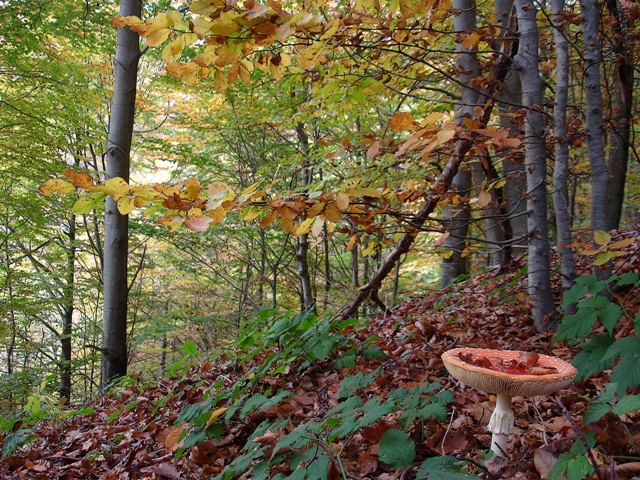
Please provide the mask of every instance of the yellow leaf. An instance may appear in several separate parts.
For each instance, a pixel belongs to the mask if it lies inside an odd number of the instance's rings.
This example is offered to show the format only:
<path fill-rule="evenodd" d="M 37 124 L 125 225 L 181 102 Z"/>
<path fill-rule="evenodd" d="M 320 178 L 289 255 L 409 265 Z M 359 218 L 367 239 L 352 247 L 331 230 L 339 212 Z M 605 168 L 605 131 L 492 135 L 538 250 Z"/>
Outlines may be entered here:
<path fill-rule="evenodd" d="M 594 240 L 598 245 L 607 245 L 611 240 L 611 236 L 608 232 L 601 230 L 597 230 L 593 232 Z"/>
<path fill-rule="evenodd" d="M 308 209 L 307 214 L 307 218 L 311 218 L 315 217 L 321 213 L 324 208 L 326 204 L 326 202 L 318 202 Z"/>
<path fill-rule="evenodd" d="M 398 132 L 400 131 L 412 129 L 414 121 L 413 117 L 410 113 L 404 112 L 399 112 L 392 116 L 389 121 L 389 125 L 392 130 Z"/>
<path fill-rule="evenodd" d="M 247 222 L 251 221 L 259 216 L 260 212 L 260 209 L 253 207 L 248 207 L 247 212 L 243 218 L 243 220 Z"/>
<path fill-rule="evenodd" d="M 142 20 L 136 16 L 125 16 L 117 15 L 112 18 L 110 22 L 112 26 L 119 28 L 126 26 L 136 25 L 139 24 L 143 24 Z"/>
<path fill-rule="evenodd" d="M 74 189 L 74 185 L 67 181 L 60 179 L 51 179 L 46 182 L 40 185 L 39 189 L 45 196 L 49 196 L 53 193 L 60 193 L 65 194 L 70 192 Z"/>
<path fill-rule="evenodd" d="M 127 215 L 132 212 L 135 208 L 135 197 L 131 197 L 127 195 L 124 195 L 117 200 L 117 208 L 121 215 Z"/>
<path fill-rule="evenodd" d="M 440 145 L 445 143 L 454 137 L 456 133 L 456 130 L 452 129 L 442 129 L 444 130 L 439 130 L 437 134 L 437 141 Z"/>
<path fill-rule="evenodd" d="M 373 188 L 361 188 L 359 187 L 355 189 L 357 195 L 362 196 L 366 196 L 376 198 L 381 198 L 381 193 L 377 190 Z"/>
<path fill-rule="evenodd" d="M 207 186 L 207 194 L 211 200 L 221 199 L 227 200 L 231 200 L 235 198 L 235 194 L 228 184 L 221 182 L 217 181 L 213 182 Z"/>
<path fill-rule="evenodd" d="M 168 28 L 156 30 L 148 34 L 145 38 L 146 46 L 153 47 L 161 45 L 165 41 L 166 41 L 172 31 Z"/>
<path fill-rule="evenodd" d="M 126 181 L 120 177 L 115 177 L 106 181 L 104 185 L 100 185 L 90 188 L 89 191 L 94 192 L 103 192 L 109 195 L 114 196 L 120 192 L 129 192 L 129 187 Z"/>
<path fill-rule="evenodd" d="M 357 239 L 357 235 L 353 235 L 350 239 L 346 247 L 347 251 L 351 251 Z"/>
<path fill-rule="evenodd" d="M 227 78 L 224 71 L 216 69 L 214 77 L 214 84 L 216 89 L 219 93 L 224 94 L 228 87 L 228 83 Z"/>
<path fill-rule="evenodd" d="M 209 217 L 213 219 L 213 223 L 214 225 L 222 222 L 225 218 L 227 213 L 225 208 L 220 206 L 215 209 L 212 210 L 208 212 Z"/>
<path fill-rule="evenodd" d="M 314 218 L 307 218 L 296 227 L 294 234 L 296 236 L 300 236 L 309 233 L 311 226 L 312 222 L 314 222 Z"/>
<path fill-rule="evenodd" d="M 635 242 L 635 238 L 628 238 L 626 239 L 620 240 L 615 242 L 608 247 L 613 250 L 618 250 L 627 247 L 631 245 Z"/>
<path fill-rule="evenodd" d="M 363 250 L 362 255 L 364 257 L 366 257 L 373 253 L 375 248 L 375 242 L 370 242 L 368 246 Z"/>
<path fill-rule="evenodd" d="M 454 251 L 452 250 L 447 250 L 441 253 L 442 257 L 446 259 L 450 258 L 453 255 Z"/>
<path fill-rule="evenodd" d="M 188 198 L 192 200 L 197 199 L 200 194 L 201 190 L 201 186 L 199 180 L 195 177 L 189 177 L 185 182 L 185 187 L 187 191 Z"/>
<path fill-rule="evenodd" d="M 466 37 L 462 43 L 462 47 L 466 49 L 475 48 L 478 44 L 482 36 L 475 32 L 473 32 Z"/>
<path fill-rule="evenodd" d="M 224 407 L 216 409 L 214 412 L 213 411 L 207 422 L 205 425 L 205 430 L 214 422 L 225 412 L 229 409 L 225 407 Z"/>

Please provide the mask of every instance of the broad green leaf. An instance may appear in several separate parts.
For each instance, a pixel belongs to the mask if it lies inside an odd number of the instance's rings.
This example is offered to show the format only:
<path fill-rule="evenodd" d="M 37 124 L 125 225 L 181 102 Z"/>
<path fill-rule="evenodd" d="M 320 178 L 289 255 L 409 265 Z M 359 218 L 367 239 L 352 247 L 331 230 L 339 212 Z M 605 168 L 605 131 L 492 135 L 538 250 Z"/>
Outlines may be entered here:
<path fill-rule="evenodd" d="M 640 410 L 640 395 L 626 395 L 619 400 L 613 408 L 613 412 L 617 415 L 621 415 L 635 410 Z"/>
<path fill-rule="evenodd" d="M 188 355 L 197 355 L 198 351 L 197 346 L 194 341 L 186 341 L 182 346 L 182 351 Z"/>
<path fill-rule="evenodd" d="M 566 339 L 582 338 L 587 336 L 593 328 L 597 319 L 597 315 L 595 311 L 588 311 L 584 315 L 578 314 L 564 317 L 557 330 L 556 338 L 561 340 Z"/>
<path fill-rule="evenodd" d="M 599 421 L 603 416 L 612 410 L 612 406 L 607 403 L 592 403 L 589 407 L 584 413 L 583 418 L 584 425 L 588 425 L 595 422 Z"/>
<path fill-rule="evenodd" d="M 379 459 L 386 464 L 395 469 L 399 469 L 409 466 L 414 462 L 416 454 L 415 445 L 413 441 L 406 433 L 395 429 L 390 429 L 384 433 L 379 443 Z"/>
<path fill-rule="evenodd" d="M 477 477 L 466 474 L 462 470 L 467 463 L 450 456 L 442 456 L 438 457 L 433 457 L 429 458 L 422 463 L 416 474 L 416 480 L 466 480 Z"/>
<path fill-rule="evenodd" d="M 88 214 L 104 201 L 106 194 L 102 193 L 93 195 L 89 195 L 79 198 L 75 203 L 71 211 L 76 215 Z"/>
<path fill-rule="evenodd" d="M 589 462 L 586 455 L 582 455 L 568 462 L 566 470 L 566 473 L 568 480 L 583 480 L 595 471 Z"/>
<path fill-rule="evenodd" d="M 347 398 L 354 394 L 356 390 L 367 386 L 377 379 L 381 372 L 381 368 L 379 368 L 368 374 L 364 374 L 363 372 L 359 372 L 355 375 L 344 378 L 340 384 L 340 390 L 338 398 Z"/>

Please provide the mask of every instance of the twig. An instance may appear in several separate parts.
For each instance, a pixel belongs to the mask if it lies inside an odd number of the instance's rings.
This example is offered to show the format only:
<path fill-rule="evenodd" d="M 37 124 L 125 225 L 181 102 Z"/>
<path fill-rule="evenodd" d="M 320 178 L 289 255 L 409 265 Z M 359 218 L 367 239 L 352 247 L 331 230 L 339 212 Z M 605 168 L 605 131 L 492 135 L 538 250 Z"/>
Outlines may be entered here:
<path fill-rule="evenodd" d="M 351 479 L 356 480 L 361 480 L 360 477 L 350 474 L 344 467 L 341 461 L 336 457 L 334 452 L 326 445 L 322 442 L 318 442 L 320 446 L 331 459 L 340 469 L 344 476 Z"/>
<path fill-rule="evenodd" d="M 542 417 L 534 399 L 533 404 L 535 410 L 538 417 L 539 417 L 542 428 L 543 438 L 545 446 L 549 445 L 548 444 L 546 429 L 543 418 Z"/>
<path fill-rule="evenodd" d="M 455 407 L 454 407 L 451 414 L 451 419 L 443 437 L 441 444 L 441 447 L 442 455 L 445 455 L 444 447 L 444 443 L 449 432 L 452 424 L 455 411 Z"/>
<path fill-rule="evenodd" d="M 399 478 L 399 480 L 405 480 L 408 473 L 416 467 L 420 465 L 421 465 L 422 462 L 416 462 L 404 468 Z"/>
<path fill-rule="evenodd" d="M 586 455 L 598 478 L 598 480 L 603 480 L 600 468 L 594 459 L 593 454 L 584 434 L 579 427 L 570 413 L 559 398 L 557 396 L 553 398 L 557 404 L 561 409 L 563 413 L 572 425 L 577 435 L 584 447 L 586 452 Z"/>

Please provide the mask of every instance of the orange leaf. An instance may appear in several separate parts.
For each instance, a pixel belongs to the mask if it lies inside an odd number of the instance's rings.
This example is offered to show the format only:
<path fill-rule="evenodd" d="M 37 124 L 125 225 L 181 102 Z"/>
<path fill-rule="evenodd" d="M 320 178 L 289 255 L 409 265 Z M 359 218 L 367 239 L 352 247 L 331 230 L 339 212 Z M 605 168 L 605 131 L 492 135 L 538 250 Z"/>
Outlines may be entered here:
<path fill-rule="evenodd" d="M 183 424 L 170 432 L 165 441 L 165 447 L 169 452 L 173 452 L 183 444 L 184 437 L 181 441 L 180 437 L 183 432 L 189 428 L 188 424 Z"/>
<path fill-rule="evenodd" d="M 337 223 L 341 218 L 341 213 L 336 203 L 331 201 L 325 208 L 323 214 L 326 219 L 332 222 Z"/>
<path fill-rule="evenodd" d="M 394 131 L 400 131 L 413 129 L 414 120 L 412 114 L 405 112 L 399 112 L 392 116 L 389 123 L 390 128 Z"/>
<path fill-rule="evenodd" d="M 91 176 L 88 172 L 77 172 L 68 168 L 64 173 L 64 176 L 72 181 L 74 185 L 79 188 L 86 189 L 90 188 L 94 186 L 93 178 Z"/>
<path fill-rule="evenodd" d="M 366 154 L 368 158 L 373 159 L 380 154 L 380 144 L 379 140 L 376 140 L 370 147 L 367 151 Z"/>

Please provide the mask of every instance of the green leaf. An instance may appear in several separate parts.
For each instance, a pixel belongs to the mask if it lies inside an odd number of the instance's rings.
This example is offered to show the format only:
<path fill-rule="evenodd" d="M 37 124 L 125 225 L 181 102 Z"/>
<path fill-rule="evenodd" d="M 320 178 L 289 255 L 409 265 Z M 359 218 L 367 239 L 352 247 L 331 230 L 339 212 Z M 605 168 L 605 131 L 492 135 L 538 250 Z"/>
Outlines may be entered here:
<path fill-rule="evenodd" d="M 591 423 L 599 421 L 605 414 L 609 413 L 612 409 L 611 405 L 607 403 L 592 403 L 588 409 L 584 413 L 583 417 L 583 421 L 585 426 Z"/>
<path fill-rule="evenodd" d="M 566 472 L 568 480 L 582 480 L 587 477 L 595 471 L 587 459 L 586 455 L 582 455 L 568 462 Z"/>
<path fill-rule="evenodd" d="M 568 464 L 574 457 L 571 453 L 565 452 L 560 455 L 556 462 L 552 467 L 548 473 L 548 480 L 558 480 L 562 475 L 565 471 Z"/>
<path fill-rule="evenodd" d="M 610 303 L 599 315 L 600 320 L 610 334 L 613 335 L 613 329 L 621 316 L 621 310 L 618 304 Z"/>
<path fill-rule="evenodd" d="M 479 478 L 462 472 L 462 469 L 467 463 L 450 456 L 442 456 L 440 457 L 431 457 L 424 461 L 416 474 L 416 479 L 419 480 L 425 479 L 432 480 L 467 480 L 471 478 Z"/>
<path fill-rule="evenodd" d="M 636 355 L 623 357 L 616 366 L 610 376 L 611 381 L 618 383 L 617 395 L 622 398 L 628 388 L 635 388 L 640 385 L 640 357 Z"/>
<path fill-rule="evenodd" d="M 359 371 L 356 375 L 344 378 L 340 384 L 340 390 L 338 398 L 346 398 L 352 396 L 359 388 L 363 388 L 367 386 L 377 379 L 381 372 L 381 368 L 379 368 L 369 374 L 365 374 Z"/>
<path fill-rule="evenodd" d="M 198 351 L 197 346 L 194 341 L 186 341 L 182 346 L 182 351 L 188 355 L 197 355 Z"/>
<path fill-rule="evenodd" d="M 584 338 L 590 333 L 597 319 L 597 315 L 595 311 L 591 310 L 583 315 L 581 312 L 577 314 L 564 317 L 556 332 L 556 340 L 567 340 L 577 338 Z"/>
<path fill-rule="evenodd" d="M 619 400 L 613 408 L 613 412 L 617 415 L 621 415 L 632 411 L 640 409 L 640 395 L 626 395 Z"/>
<path fill-rule="evenodd" d="M 583 298 L 587 290 L 586 285 L 580 284 L 574 284 L 569 290 L 564 293 L 563 302 L 563 307 L 567 307 L 568 305 L 575 304 L 581 299 Z"/>
<path fill-rule="evenodd" d="M 579 345 L 582 350 L 573 360 L 572 363 L 579 371 L 579 378 L 585 378 L 593 374 L 601 371 L 610 366 L 614 360 L 603 360 L 608 350 L 616 340 L 613 335 L 595 335 L 590 340 Z"/>
<path fill-rule="evenodd" d="M 386 431 L 383 435 L 379 443 L 379 459 L 392 468 L 397 469 L 407 467 L 413 463 L 416 455 L 415 444 L 406 433 L 398 430 L 391 429 Z"/>
<path fill-rule="evenodd" d="M 83 196 L 76 201 L 72 209 L 73 214 L 76 215 L 88 214 L 98 206 L 102 203 L 107 194 L 103 193 L 99 193 L 99 194 Z"/>

